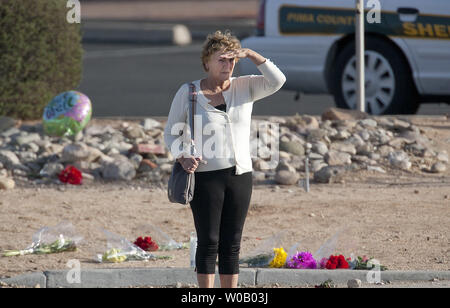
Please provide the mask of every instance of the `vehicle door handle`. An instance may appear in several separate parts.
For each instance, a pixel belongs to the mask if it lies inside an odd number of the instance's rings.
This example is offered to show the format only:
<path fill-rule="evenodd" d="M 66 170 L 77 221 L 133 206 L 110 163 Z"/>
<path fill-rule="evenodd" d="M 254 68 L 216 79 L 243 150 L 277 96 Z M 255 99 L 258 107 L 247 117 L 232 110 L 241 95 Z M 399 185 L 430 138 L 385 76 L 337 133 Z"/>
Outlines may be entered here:
<path fill-rule="evenodd" d="M 417 8 L 405 7 L 401 7 L 397 9 L 397 12 L 399 16 L 400 21 L 405 22 L 415 22 L 417 18 L 419 15 L 419 11 Z"/>

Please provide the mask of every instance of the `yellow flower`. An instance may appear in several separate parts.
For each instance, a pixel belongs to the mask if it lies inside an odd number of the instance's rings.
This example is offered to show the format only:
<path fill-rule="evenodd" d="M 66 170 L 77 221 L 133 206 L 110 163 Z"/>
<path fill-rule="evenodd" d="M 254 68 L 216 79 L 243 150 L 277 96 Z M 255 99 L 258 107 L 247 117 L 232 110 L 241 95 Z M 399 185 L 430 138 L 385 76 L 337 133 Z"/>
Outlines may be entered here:
<path fill-rule="evenodd" d="M 102 260 L 106 262 L 112 262 L 117 263 L 124 262 L 127 258 L 127 256 L 121 254 L 121 250 L 119 249 L 114 249 L 114 248 L 104 253 L 102 257 Z"/>
<path fill-rule="evenodd" d="M 285 264 L 287 258 L 287 254 L 283 248 L 281 247 L 279 248 L 274 248 L 274 251 L 275 255 L 271 262 L 269 263 L 269 267 L 272 268 L 282 268 Z"/>

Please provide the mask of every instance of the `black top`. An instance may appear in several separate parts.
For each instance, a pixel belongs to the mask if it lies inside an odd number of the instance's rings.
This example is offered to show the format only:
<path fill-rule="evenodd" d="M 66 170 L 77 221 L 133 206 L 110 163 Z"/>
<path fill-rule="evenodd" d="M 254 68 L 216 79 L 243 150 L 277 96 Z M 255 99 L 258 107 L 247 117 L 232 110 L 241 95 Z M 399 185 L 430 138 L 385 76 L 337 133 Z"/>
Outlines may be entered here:
<path fill-rule="evenodd" d="M 219 110 L 226 112 L 226 104 L 225 103 L 215 106 L 214 107 Z"/>

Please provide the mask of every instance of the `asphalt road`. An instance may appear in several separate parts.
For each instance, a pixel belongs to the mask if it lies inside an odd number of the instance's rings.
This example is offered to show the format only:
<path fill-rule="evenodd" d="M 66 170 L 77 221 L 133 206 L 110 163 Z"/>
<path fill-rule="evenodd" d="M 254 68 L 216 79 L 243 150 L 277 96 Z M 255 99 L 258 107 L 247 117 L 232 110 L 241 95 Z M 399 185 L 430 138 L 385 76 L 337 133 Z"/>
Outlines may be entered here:
<path fill-rule="evenodd" d="M 156 46 L 137 44 L 102 44 L 84 43 L 85 52 L 83 70 L 83 78 L 78 90 L 89 96 L 93 104 L 93 117 L 124 116 L 167 116 L 173 97 L 180 86 L 185 82 L 204 78 L 205 74 L 202 69 L 200 59 L 201 44 L 197 42 L 185 47 L 171 46 Z M 281 90 L 271 96 L 254 103 L 253 115 L 293 115 L 297 113 L 301 114 L 320 115 L 325 109 L 335 105 L 332 97 L 328 95 L 302 95 L 299 101 L 294 100 L 295 93 L 291 91 Z M 442 115 L 450 112 L 450 105 L 444 104 L 428 104 L 421 106 L 418 113 L 425 115 Z"/>

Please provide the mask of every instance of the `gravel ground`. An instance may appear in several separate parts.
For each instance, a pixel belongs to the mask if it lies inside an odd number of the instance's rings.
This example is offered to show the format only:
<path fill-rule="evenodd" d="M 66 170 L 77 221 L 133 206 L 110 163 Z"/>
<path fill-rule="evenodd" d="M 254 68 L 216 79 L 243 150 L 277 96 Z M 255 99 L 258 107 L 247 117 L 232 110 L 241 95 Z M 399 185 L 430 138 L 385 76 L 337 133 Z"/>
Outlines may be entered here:
<path fill-rule="evenodd" d="M 450 216 L 450 169 L 444 173 L 436 174 L 417 172 L 394 171 L 384 174 L 373 171 L 362 171 L 347 177 L 343 183 L 325 184 L 312 183 L 309 194 L 300 186 L 255 185 L 243 234 L 241 255 L 245 256 L 261 245 L 264 240 L 284 230 L 285 234 L 282 244 L 286 249 L 298 242 L 302 250 L 315 252 L 331 237 L 340 232 L 334 252 L 348 256 L 352 253 L 376 258 L 390 270 L 449 270 Z M 170 255 L 173 259 L 144 262 L 130 262 L 115 264 L 100 264 L 94 261 L 94 256 L 106 250 L 106 240 L 99 228 L 103 228 L 127 238 L 132 241 L 143 234 L 146 225 L 156 225 L 178 242 L 189 242 L 189 233 L 195 229 L 190 208 L 168 202 L 166 188 L 153 186 L 141 181 L 115 183 L 95 182 L 79 186 L 51 185 L 35 186 L 18 182 L 15 189 L 0 192 L 0 251 L 8 249 L 24 249 L 31 243 L 32 235 L 43 226 L 53 226 L 64 220 L 70 221 L 84 238 L 77 251 L 50 255 L 33 255 L 0 258 L 0 277 L 8 277 L 28 272 L 67 268 L 66 264 L 71 258 L 80 260 L 82 268 L 155 267 L 189 267 L 189 250 L 155 253 L 161 255 Z M 435 122 L 426 119 L 416 124 L 425 129 L 429 137 L 439 141 L 442 149 L 450 153 L 450 125 L 446 122 Z"/>

